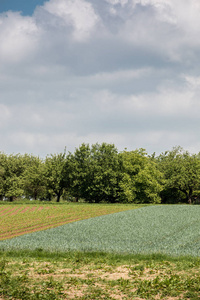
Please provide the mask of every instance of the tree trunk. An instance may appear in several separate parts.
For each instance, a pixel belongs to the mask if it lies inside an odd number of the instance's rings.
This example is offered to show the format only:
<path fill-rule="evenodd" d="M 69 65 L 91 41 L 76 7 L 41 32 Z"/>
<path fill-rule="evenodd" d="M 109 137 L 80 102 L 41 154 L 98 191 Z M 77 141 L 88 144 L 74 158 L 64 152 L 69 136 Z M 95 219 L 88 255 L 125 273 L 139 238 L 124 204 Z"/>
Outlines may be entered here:
<path fill-rule="evenodd" d="M 189 188 L 188 199 L 188 203 L 191 204 L 192 204 L 192 196 L 193 192 L 191 188 Z"/>
<path fill-rule="evenodd" d="M 60 190 L 57 194 L 57 198 L 56 202 L 60 202 L 61 192 Z"/>
<path fill-rule="evenodd" d="M 192 194 L 193 192 L 191 188 L 190 188 L 188 193 L 187 190 L 181 189 L 179 190 L 182 191 L 186 196 L 186 198 L 189 204 L 192 204 Z"/>
<path fill-rule="evenodd" d="M 50 193 L 47 195 L 48 202 L 49 201 L 53 200 L 52 199 L 52 197 Z"/>
<path fill-rule="evenodd" d="M 37 200 L 37 193 L 38 195 L 37 191 L 34 191 L 34 200 Z"/>

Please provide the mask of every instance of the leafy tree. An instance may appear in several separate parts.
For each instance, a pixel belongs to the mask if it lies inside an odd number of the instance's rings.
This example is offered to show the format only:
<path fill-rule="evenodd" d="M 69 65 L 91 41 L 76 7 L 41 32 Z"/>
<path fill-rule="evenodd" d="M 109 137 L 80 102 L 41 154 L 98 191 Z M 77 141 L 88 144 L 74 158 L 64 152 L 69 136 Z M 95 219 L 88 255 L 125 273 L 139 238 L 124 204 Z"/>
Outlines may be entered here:
<path fill-rule="evenodd" d="M 66 159 L 65 170 L 66 177 L 66 181 L 69 187 L 70 194 L 78 201 L 79 198 L 86 198 L 87 194 L 86 191 L 89 184 L 89 179 L 88 177 L 90 165 L 90 149 L 89 145 L 83 143 L 79 148 L 76 148 L 74 153 L 68 153 L 68 155 Z"/>
<path fill-rule="evenodd" d="M 56 154 L 46 157 L 45 162 L 45 173 L 47 185 L 48 192 L 51 193 L 51 190 L 57 197 L 57 202 L 59 202 L 64 190 L 65 189 L 67 184 L 67 180 L 65 171 L 66 161 L 66 152 L 62 153 Z"/>
<path fill-rule="evenodd" d="M 169 195 L 174 197 L 174 202 L 177 202 L 184 198 L 186 199 L 188 203 L 192 203 L 192 198 L 198 191 L 200 187 L 200 161 L 197 155 L 191 155 L 188 151 L 184 151 L 181 147 L 176 147 L 171 150 L 161 154 L 157 159 L 160 170 L 164 173 L 165 179 L 165 185 L 163 193 L 164 198 Z"/>
<path fill-rule="evenodd" d="M 125 151 L 120 154 L 122 158 L 123 162 L 123 174 L 122 179 L 119 185 L 120 185 L 121 191 L 120 196 L 120 200 L 124 202 L 137 202 L 141 203 L 143 202 L 156 203 L 160 203 L 161 199 L 160 197 L 160 193 L 162 189 L 162 173 L 158 169 L 154 160 L 147 157 L 147 154 L 144 149 L 141 149 L 133 151 Z"/>
<path fill-rule="evenodd" d="M 97 144 L 92 145 L 91 150 L 90 160 L 90 164 L 89 181 L 90 183 L 87 188 L 87 200 L 97 202 L 104 201 L 111 202 L 111 203 L 119 201 L 119 182 L 121 178 L 121 173 L 122 163 L 119 156 L 116 148 L 113 144 L 109 144 L 103 143 L 101 145 L 97 143 Z"/>
<path fill-rule="evenodd" d="M 101 201 L 114 202 L 118 201 L 118 193 L 119 185 L 118 185 L 120 173 L 119 171 L 120 165 L 118 154 L 117 150 L 114 145 L 103 143 L 101 145 L 97 143 L 91 146 L 91 147 L 87 144 L 82 144 L 79 148 L 75 150 L 74 154 L 69 154 L 67 162 L 68 171 L 67 172 L 69 175 L 69 182 L 71 193 L 74 197 L 79 198 L 83 198 L 87 201 L 92 202 L 99 202 Z"/>
<path fill-rule="evenodd" d="M 27 197 L 30 197 L 36 200 L 39 198 L 41 199 L 41 198 L 45 197 L 46 189 L 46 182 L 45 173 L 44 162 L 38 157 L 31 155 L 25 155 L 24 159 L 26 163 L 26 167 L 23 174 L 23 184 L 24 192 Z"/>
<path fill-rule="evenodd" d="M 4 197 L 9 198 L 10 202 L 11 200 L 12 202 L 15 197 L 23 196 L 23 192 L 22 179 L 25 166 L 24 163 L 23 156 L 19 155 L 20 154 L 14 155 L 9 155 L 9 156 L 2 153 L 0 155 L 0 184 L 1 198 Z"/>

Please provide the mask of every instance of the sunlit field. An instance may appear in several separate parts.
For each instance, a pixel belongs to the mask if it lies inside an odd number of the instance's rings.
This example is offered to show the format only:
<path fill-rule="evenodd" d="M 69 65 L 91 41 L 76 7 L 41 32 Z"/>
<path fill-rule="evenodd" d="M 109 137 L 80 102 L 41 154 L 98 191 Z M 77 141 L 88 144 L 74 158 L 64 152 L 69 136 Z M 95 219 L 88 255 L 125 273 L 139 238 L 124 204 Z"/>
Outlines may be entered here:
<path fill-rule="evenodd" d="M 75 299 L 83 300 L 90 299 L 122 300 L 165 299 L 175 300 L 180 299 L 199 300 L 200 272 L 200 240 L 199 236 L 200 228 L 199 222 L 200 206 L 176 205 L 163 205 L 142 207 L 126 205 L 74 205 L 5 205 L 0 206 L 1 218 L 1 232 L 0 251 L 0 299 L 26 300 Z"/>
<path fill-rule="evenodd" d="M 88 204 L 76 204 L 70 203 L 68 204 L 39 204 L 35 205 L 22 204 L 0 205 L 0 240 L 8 239 L 17 236 L 54 227 L 65 224 L 81 220 L 103 215 L 110 214 L 126 210 L 129 210 L 140 207 L 140 205 L 135 205 L 117 204 L 119 205 L 111 204 L 94 204 L 96 205 Z"/>
<path fill-rule="evenodd" d="M 200 256 L 200 238 L 199 234 L 200 230 L 200 206 L 174 205 L 159 205 L 145 207 L 87 219 L 67 224 L 50 229 L 24 235 L 11 239 L 0 242 L 0 248 L 9 249 L 27 249 L 31 250 L 42 249 L 46 251 L 58 251 L 62 252 L 69 251 L 99 251 L 103 252 L 144 254 L 159 253 L 176 256 L 181 255 L 187 255 Z M 92 213 L 86 210 L 83 215 L 83 206 L 81 211 L 82 217 L 92 215 Z M 102 206 L 102 211 L 93 211 L 93 215 L 108 212 Z M 74 213 L 71 212 L 70 220 L 75 220 Z M 45 207 L 45 213 L 49 211 Z M 82 206 L 77 206 L 79 210 Z"/>

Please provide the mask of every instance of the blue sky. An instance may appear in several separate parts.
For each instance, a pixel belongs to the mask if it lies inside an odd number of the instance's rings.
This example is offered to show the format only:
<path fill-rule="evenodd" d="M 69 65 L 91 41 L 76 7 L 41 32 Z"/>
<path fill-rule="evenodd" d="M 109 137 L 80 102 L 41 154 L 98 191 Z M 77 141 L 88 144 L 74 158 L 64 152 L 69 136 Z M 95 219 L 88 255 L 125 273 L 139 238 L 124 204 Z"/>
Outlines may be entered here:
<path fill-rule="evenodd" d="M 23 15 L 32 15 L 37 5 L 41 5 L 46 1 L 42 0 L 0 0 L 0 13 L 10 10 L 15 11 L 21 11 Z"/>
<path fill-rule="evenodd" d="M 196 0 L 72 0 L 27 1 L 0 0 L 0 150 L 9 153 L 31 153 L 44 156 L 50 153 L 61 152 L 66 147 L 70 152 L 83 143 L 114 143 L 119 150 L 128 149 L 145 148 L 148 153 L 160 153 L 178 145 L 197 154 L 200 150 L 200 120 L 199 116 L 200 106 L 200 63 L 199 59 L 200 47 L 200 2 Z"/>

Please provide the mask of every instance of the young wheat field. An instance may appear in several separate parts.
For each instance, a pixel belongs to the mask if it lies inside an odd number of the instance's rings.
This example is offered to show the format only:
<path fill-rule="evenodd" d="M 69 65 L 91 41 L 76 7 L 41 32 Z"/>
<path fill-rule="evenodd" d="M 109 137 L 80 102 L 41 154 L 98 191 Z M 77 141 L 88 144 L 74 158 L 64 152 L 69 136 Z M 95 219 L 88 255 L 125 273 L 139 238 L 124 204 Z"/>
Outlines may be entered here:
<path fill-rule="evenodd" d="M 160 205 L 158 206 L 150 206 L 116 213 L 97 217 L 66 224 L 49 229 L 23 235 L 10 239 L 0 241 L 0 249 L 13 250 L 34 250 L 41 249 L 47 251 L 56 251 L 61 252 L 72 251 L 82 251 L 86 252 L 95 251 L 132 254 L 147 254 L 158 253 L 176 256 L 181 255 L 185 255 L 200 256 L 200 206 L 174 205 Z"/>

